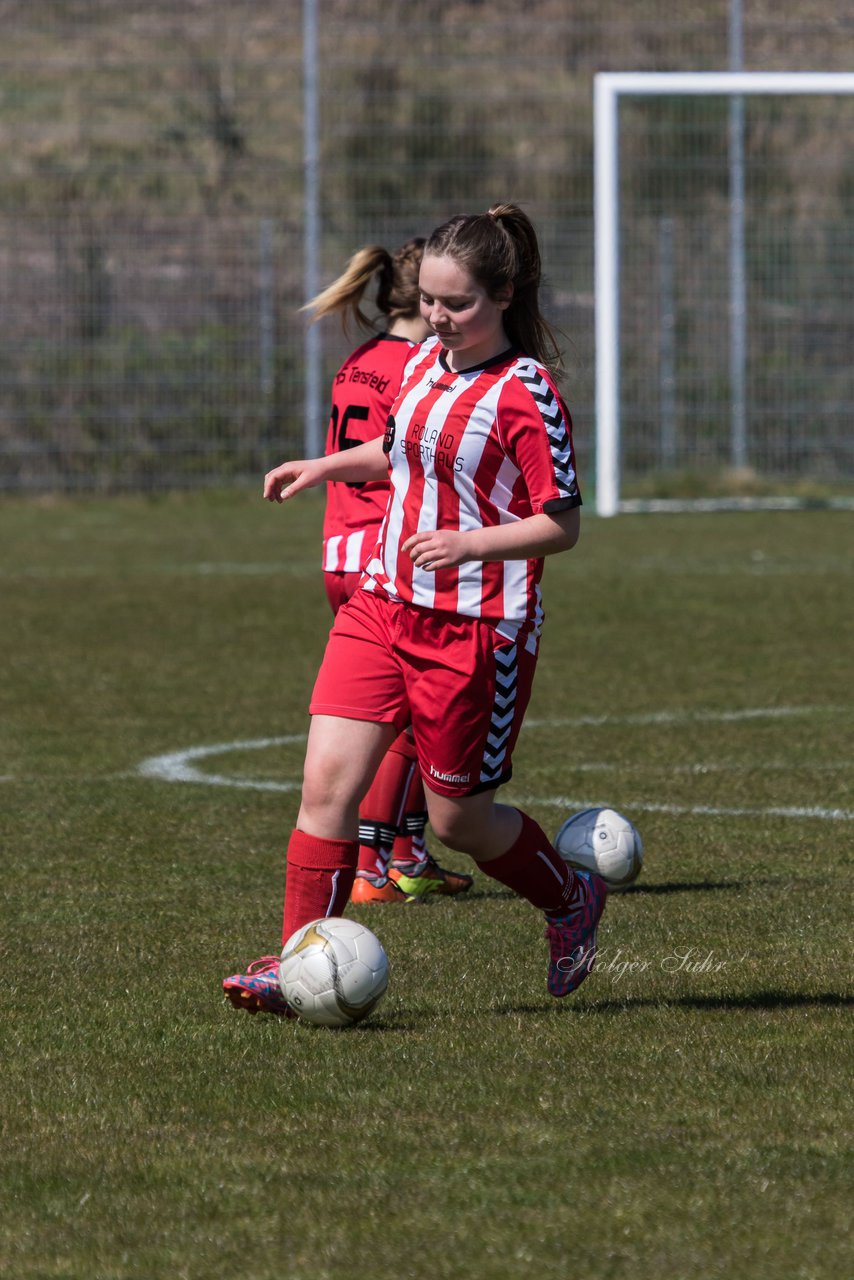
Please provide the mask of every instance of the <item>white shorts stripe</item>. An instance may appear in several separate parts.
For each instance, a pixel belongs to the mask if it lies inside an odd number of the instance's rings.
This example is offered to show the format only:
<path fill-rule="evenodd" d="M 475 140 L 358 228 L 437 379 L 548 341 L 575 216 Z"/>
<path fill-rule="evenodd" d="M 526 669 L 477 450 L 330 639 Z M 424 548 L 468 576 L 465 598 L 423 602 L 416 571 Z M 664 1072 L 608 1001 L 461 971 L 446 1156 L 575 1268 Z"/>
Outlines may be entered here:
<path fill-rule="evenodd" d="M 364 529 L 347 536 L 343 568 L 345 573 L 353 573 L 360 572 L 363 566 L 362 561 L 362 545 L 364 541 Z"/>
<path fill-rule="evenodd" d="M 342 540 L 340 534 L 327 539 L 325 545 L 324 571 L 329 572 L 339 572 L 338 555 L 338 549 Z"/>

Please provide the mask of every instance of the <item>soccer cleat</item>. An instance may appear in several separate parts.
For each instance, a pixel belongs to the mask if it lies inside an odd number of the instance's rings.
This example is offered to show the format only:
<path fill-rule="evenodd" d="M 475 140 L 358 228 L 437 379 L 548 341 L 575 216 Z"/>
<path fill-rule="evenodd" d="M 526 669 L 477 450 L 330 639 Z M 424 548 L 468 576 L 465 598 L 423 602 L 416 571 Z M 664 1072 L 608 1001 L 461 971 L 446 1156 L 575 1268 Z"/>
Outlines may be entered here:
<path fill-rule="evenodd" d="M 406 893 L 401 890 L 389 877 L 379 878 L 373 878 L 358 872 L 351 891 L 351 900 L 356 906 L 368 903 L 405 903 L 410 900 Z"/>
<path fill-rule="evenodd" d="M 406 895 L 408 900 L 418 899 L 429 894 L 438 894 L 448 896 L 460 894 L 470 889 L 473 883 L 473 876 L 448 870 L 441 867 L 429 853 L 426 859 L 416 862 L 393 859 L 389 872 L 390 877 L 401 891 Z"/>
<path fill-rule="evenodd" d="M 287 1017 L 295 1017 L 283 995 L 278 981 L 279 956 L 264 956 L 249 965 L 246 972 L 227 977 L 223 982 L 223 991 L 235 1008 L 242 1009 L 253 1014 L 260 1011 Z"/>
<path fill-rule="evenodd" d="M 574 874 L 579 887 L 577 904 L 568 912 L 561 915 L 547 915 L 545 935 L 549 942 L 550 960 L 547 983 L 549 992 L 556 997 L 563 997 L 576 990 L 590 973 L 595 964 L 597 941 L 597 926 L 605 906 L 608 887 L 602 878 L 589 872 L 575 870 Z"/>

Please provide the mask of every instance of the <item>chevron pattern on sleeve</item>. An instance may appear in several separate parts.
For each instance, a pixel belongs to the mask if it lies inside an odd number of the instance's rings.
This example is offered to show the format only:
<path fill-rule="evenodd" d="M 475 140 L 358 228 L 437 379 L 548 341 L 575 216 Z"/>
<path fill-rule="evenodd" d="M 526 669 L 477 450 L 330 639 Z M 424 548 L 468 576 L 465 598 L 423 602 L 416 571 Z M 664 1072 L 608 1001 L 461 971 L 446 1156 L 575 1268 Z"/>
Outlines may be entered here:
<path fill-rule="evenodd" d="M 567 497 L 575 496 L 577 492 L 577 482 L 569 430 L 561 404 L 552 387 L 537 365 L 530 363 L 519 372 L 519 380 L 527 386 L 542 418 L 549 440 L 557 485 L 562 496 Z"/>

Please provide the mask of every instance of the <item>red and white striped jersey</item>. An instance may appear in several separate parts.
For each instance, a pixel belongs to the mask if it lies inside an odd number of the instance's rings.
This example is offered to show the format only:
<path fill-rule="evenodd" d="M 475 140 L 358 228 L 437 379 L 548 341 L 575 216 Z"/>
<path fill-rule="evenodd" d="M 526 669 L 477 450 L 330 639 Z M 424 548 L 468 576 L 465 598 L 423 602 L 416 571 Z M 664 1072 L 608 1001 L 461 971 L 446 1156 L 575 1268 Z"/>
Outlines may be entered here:
<path fill-rule="evenodd" d="M 389 456 L 392 496 L 375 552 L 368 562 L 360 587 L 420 606 L 489 620 L 508 639 L 527 634 L 534 646 L 542 618 L 540 587 L 543 558 L 494 562 L 471 561 L 454 568 L 428 572 L 416 568 L 400 547 L 412 533 L 425 529 L 467 530 L 515 522 L 540 512 L 554 513 L 580 505 L 569 413 L 547 369 L 532 358 L 511 350 L 478 367 L 457 373 L 449 369 L 440 341 L 434 337 L 417 348 L 408 364 L 387 427 L 384 447 Z"/>
<path fill-rule="evenodd" d="M 383 435 L 389 412 L 401 382 L 403 371 L 416 345 L 407 339 L 382 333 L 370 339 L 351 354 L 340 368 L 333 383 L 331 411 L 325 450 L 327 456 Z M 358 483 L 328 482 L 323 534 L 323 569 L 327 572 L 349 573 L 360 572 L 375 543 L 387 505 L 389 489 L 388 482 Z"/>

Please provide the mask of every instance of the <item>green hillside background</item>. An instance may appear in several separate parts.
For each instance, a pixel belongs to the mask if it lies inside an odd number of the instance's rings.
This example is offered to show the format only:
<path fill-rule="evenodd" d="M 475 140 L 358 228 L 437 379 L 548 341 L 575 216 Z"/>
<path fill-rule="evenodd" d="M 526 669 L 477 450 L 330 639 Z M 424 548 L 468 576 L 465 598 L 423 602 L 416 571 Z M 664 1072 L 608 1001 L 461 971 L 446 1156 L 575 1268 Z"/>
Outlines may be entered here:
<path fill-rule="evenodd" d="M 300 446 L 304 432 L 303 323 L 296 311 L 304 296 L 303 5 L 296 0 L 220 3 L 27 2 L 5 0 L 0 58 L 0 265 L 4 294 L 0 331 L 0 488 L 162 487 L 253 475 L 272 453 Z M 513 198 L 528 207 L 543 237 L 550 312 L 567 335 L 568 388 L 582 448 L 592 427 L 592 82 L 597 70 L 726 70 L 728 3 L 603 0 L 389 4 L 318 0 L 322 262 L 326 280 L 363 241 L 397 242 L 458 212 Z M 765 471 L 854 472 L 845 423 L 850 420 L 850 288 L 854 177 L 850 164 L 851 100 L 747 105 L 747 141 L 754 323 L 752 388 Z M 627 106 L 623 147 L 627 297 L 625 378 L 630 470 L 655 466 L 657 303 L 643 290 L 656 266 L 662 219 L 675 224 L 680 369 L 680 466 L 720 464 L 726 407 L 725 298 L 710 294 L 708 282 L 725 275 L 727 176 L 726 103 Z M 838 4 L 758 1 L 744 5 L 744 66 L 750 70 L 849 70 L 854 26 Z M 791 442 L 806 416 L 826 422 L 820 438 L 800 451 Z M 343 353 L 343 341 L 331 326 L 324 338 L 328 372 Z M 793 380 L 782 399 L 774 391 L 782 374 Z"/>

